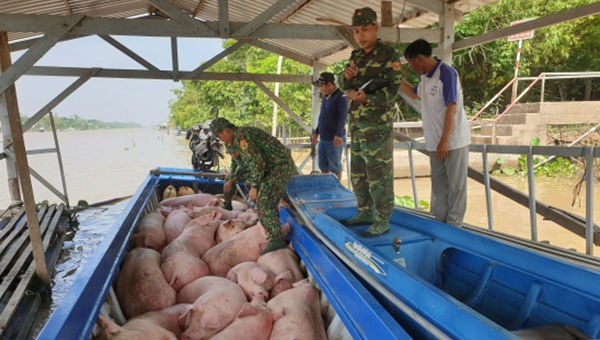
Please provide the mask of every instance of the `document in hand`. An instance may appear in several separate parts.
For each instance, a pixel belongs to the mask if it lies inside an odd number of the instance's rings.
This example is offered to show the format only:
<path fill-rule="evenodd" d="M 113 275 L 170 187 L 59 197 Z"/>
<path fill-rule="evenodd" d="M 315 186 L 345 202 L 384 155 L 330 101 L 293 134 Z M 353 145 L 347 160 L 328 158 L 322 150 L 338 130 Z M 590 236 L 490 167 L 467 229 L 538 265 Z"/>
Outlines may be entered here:
<path fill-rule="evenodd" d="M 385 87 L 389 85 L 390 82 L 388 80 L 380 79 L 371 79 L 368 81 L 359 88 L 359 91 L 362 90 L 367 94 L 371 94 L 374 93 L 380 89 Z"/>

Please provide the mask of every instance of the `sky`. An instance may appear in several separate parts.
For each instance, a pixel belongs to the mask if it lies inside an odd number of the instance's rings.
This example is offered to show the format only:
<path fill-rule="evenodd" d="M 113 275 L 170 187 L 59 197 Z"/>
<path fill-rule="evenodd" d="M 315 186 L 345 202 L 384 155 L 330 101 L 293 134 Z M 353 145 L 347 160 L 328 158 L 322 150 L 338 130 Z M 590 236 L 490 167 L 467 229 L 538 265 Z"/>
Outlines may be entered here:
<path fill-rule="evenodd" d="M 168 119 L 170 101 L 174 99 L 173 89 L 182 87 L 180 83 L 169 80 L 152 80 L 97 78 L 92 78 L 83 85 L 52 110 L 55 116 L 69 117 L 75 115 L 87 119 L 97 119 L 105 121 L 133 122 L 148 126 L 157 125 Z M 126 69 L 143 69 L 145 68 L 97 36 L 91 36 L 58 43 L 34 65 L 39 66 L 92 67 Z M 73 77 L 24 76 L 17 80 L 16 87 L 21 115 L 31 116 L 77 79 Z M 171 57 L 170 38 L 112 36 L 118 41 L 160 69 L 171 69 Z M 191 71 L 223 50 L 221 39 L 203 39 L 181 38 L 178 41 L 179 67 L 180 71 Z M 14 64 L 25 51 L 17 51 L 10 55 Z"/>

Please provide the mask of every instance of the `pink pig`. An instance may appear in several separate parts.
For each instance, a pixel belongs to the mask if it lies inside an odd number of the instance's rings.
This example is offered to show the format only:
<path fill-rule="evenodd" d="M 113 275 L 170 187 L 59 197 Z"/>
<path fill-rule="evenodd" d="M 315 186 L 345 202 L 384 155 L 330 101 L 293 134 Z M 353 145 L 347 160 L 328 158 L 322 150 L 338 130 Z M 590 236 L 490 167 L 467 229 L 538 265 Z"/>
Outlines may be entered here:
<path fill-rule="evenodd" d="M 275 321 L 269 340 L 307 339 L 322 340 L 327 339 L 323 319 L 321 314 L 319 294 L 316 288 L 315 288 L 306 281 L 300 281 L 294 285 L 294 288 L 283 292 L 269 301 L 268 306 L 274 310 L 282 310 L 283 317 Z"/>
<path fill-rule="evenodd" d="M 148 311 L 158 310 L 175 304 L 176 296 L 175 290 L 168 284 L 160 268 L 160 254 L 154 250 L 147 248 L 136 248 L 126 254 L 117 282 L 117 296 L 126 316 L 131 318 Z"/>
<path fill-rule="evenodd" d="M 191 220 L 190 216 L 185 208 L 177 209 L 170 212 L 166 219 L 164 224 L 164 228 L 166 239 L 168 244 L 170 243 L 182 233 L 185 227 Z"/>
<path fill-rule="evenodd" d="M 144 216 L 140 222 L 133 237 L 134 247 L 142 247 L 151 248 L 160 252 L 167 243 L 165 233 L 163 227 L 165 219 L 159 212 L 151 212 Z"/>
<path fill-rule="evenodd" d="M 164 200 L 160 202 L 160 207 L 166 207 L 193 206 L 197 207 L 212 206 L 222 206 L 221 200 L 214 195 L 210 194 L 202 193 L 188 195 L 177 197 L 169 198 Z"/>
<path fill-rule="evenodd" d="M 240 233 L 247 228 L 251 226 L 251 225 L 244 221 L 236 219 L 227 220 L 222 222 L 218 228 L 216 233 L 215 238 L 216 243 L 219 243 L 231 238 L 235 235 Z"/>
<path fill-rule="evenodd" d="M 212 337 L 211 340 L 228 340 L 233 339 L 256 340 L 268 340 L 273 326 L 273 321 L 281 317 L 282 313 L 272 312 L 267 306 L 265 302 L 261 301 L 252 301 L 252 303 L 245 303 L 234 321 L 224 329 Z"/>
<path fill-rule="evenodd" d="M 199 278 L 191 282 L 178 292 L 177 297 L 177 303 L 193 303 L 199 296 L 213 288 L 225 290 L 229 290 L 234 295 L 239 295 L 245 297 L 243 292 L 237 284 L 225 278 L 214 276 L 204 276 L 206 277 Z"/>
<path fill-rule="evenodd" d="M 259 300 L 266 301 L 269 297 L 269 292 L 273 286 L 275 281 L 275 278 L 272 272 L 259 264 L 255 262 L 243 262 L 233 267 L 227 274 L 227 279 L 237 283 L 245 293 L 248 300 Z"/>
<path fill-rule="evenodd" d="M 240 263 L 250 261 L 255 261 L 260 256 L 260 252 L 266 247 L 267 241 L 266 234 L 261 224 L 249 228 L 227 240 L 216 245 L 205 253 L 202 258 L 209 266 L 212 275 L 224 277 L 231 268 Z"/>
<path fill-rule="evenodd" d="M 219 225 L 218 219 L 221 215 L 217 214 L 211 218 L 208 216 L 203 216 L 190 221 L 183 229 L 180 235 L 178 236 L 164 248 L 162 255 L 164 259 L 170 256 L 171 254 L 181 250 L 185 250 L 194 255 L 200 257 L 215 244 L 214 238 L 215 232 Z"/>
<path fill-rule="evenodd" d="M 249 225 L 253 225 L 257 223 L 259 219 L 258 212 L 254 209 L 250 208 L 245 211 L 237 216 L 237 219 L 245 222 L 249 224 Z"/>
<path fill-rule="evenodd" d="M 187 250 L 181 250 L 172 254 L 161 263 L 161 269 L 168 283 L 177 291 L 181 290 L 184 286 L 198 278 L 209 275 L 209 269 L 207 264 L 197 256 L 188 252 Z"/>
<path fill-rule="evenodd" d="M 240 211 L 232 211 L 224 209 L 220 207 L 208 206 L 204 207 L 189 207 L 190 213 L 194 219 L 204 215 L 209 214 L 216 213 L 220 213 L 221 219 L 226 220 L 237 218 L 241 213 Z"/>
<path fill-rule="evenodd" d="M 268 269 L 276 275 L 277 279 L 271 291 L 271 296 L 274 297 L 286 290 L 292 288 L 292 283 L 305 279 L 300 269 L 298 256 L 289 247 L 284 249 L 276 250 L 263 255 L 258 258 L 257 263 L 258 263 Z M 290 275 L 285 275 L 286 271 Z"/>
<path fill-rule="evenodd" d="M 185 321 L 185 330 L 181 336 L 183 340 L 198 339 L 206 339 L 219 332 L 232 322 L 246 301 L 244 294 L 238 286 L 225 284 L 211 277 L 206 277 L 195 280 L 182 289 L 182 296 L 199 295 L 192 304 L 182 316 Z"/>
<path fill-rule="evenodd" d="M 115 340 L 145 340 L 149 339 L 166 340 L 174 340 L 178 338 L 183 330 L 178 318 L 186 311 L 189 306 L 188 304 L 179 304 L 156 311 L 148 312 L 131 319 L 122 326 L 119 326 L 110 319 L 100 315 L 97 323 L 100 330 L 95 339 L 100 340 L 108 339 Z"/>

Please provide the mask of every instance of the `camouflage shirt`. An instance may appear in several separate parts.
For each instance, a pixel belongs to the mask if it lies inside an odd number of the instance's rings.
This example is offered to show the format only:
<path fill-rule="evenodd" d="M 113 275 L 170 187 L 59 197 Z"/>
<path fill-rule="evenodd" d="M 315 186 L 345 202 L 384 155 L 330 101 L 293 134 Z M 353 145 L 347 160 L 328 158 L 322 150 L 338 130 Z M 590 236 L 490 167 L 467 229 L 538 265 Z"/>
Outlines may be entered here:
<path fill-rule="evenodd" d="M 374 84 L 383 82 L 386 86 L 378 88 L 374 91 L 365 91 L 367 98 L 367 102 L 363 105 L 352 102 L 349 113 L 349 118 L 351 128 L 360 130 L 365 127 L 382 126 L 387 126 L 391 127 L 393 115 L 390 109 L 393 100 L 396 96 L 397 92 L 402 81 L 401 72 L 401 65 L 399 57 L 392 47 L 383 44 L 379 39 L 371 52 L 367 53 L 362 49 L 353 50 L 349 61 L 353 61 L 358 68 L 358 74 L 355 78 L 349 79 L 345 79 L 342 74 L 341 86 L 343 90 L 357 90 L 363 85 L 373 78 Z"/>
<path fill-rule="evenodd" d="M 283 172 L 288 169 L 295 169 L 295 163 L 291 156 L 291 151 L 274 137 L 259 128 L 251 127 L 238 127 L 234 129 L 233 142 L 226 147 L 231 151 L 232 155 L 239 152 L 239 162 L 247 167 L 248 175 L 248 180 L 251 184 L 253 188 L 259 189 L 262 182 L 274 173 Z"/>
<path fill-rule="evenodd" d="M 237 151 L 232 151 L 230 147 L 226 147 L 226 152 L 230 154 L 231 158 L 230 172 L 224 181 L 232 180 L 236 183 L 242 182 L 246 180 L 247 174 L 247 167 L 242 161 Z"/>

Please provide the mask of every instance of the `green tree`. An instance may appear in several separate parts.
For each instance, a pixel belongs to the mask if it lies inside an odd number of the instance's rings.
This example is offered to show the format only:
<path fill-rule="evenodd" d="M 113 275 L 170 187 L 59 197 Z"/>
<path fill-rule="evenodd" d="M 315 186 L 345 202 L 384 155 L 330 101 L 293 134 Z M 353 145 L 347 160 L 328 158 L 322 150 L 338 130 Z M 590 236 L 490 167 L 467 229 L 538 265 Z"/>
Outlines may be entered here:
<path fill-rule="evenodd" d="M 597 42 L 600 37 L 600 16 L 590 16 L 583 18 L 535 30 L 534 39 L 524 40 L 519 71 L 519 76 L 536 76 L 543 72 L 582 71 L 599 70 L 600 60 L 597 55 Z M 508 42 L 506 38 L 456 52 L 453 61 L 460 75 L 465 95 L 465 102 L 472 114 L 513 78 L 517 42 Z M 468 13 L 461 24 L 455 25 L 456 40 L 484 34 L 486 32 L 510 26 L 510 22 L 530 18 L 536 18 L 594 2 L 594 0 L 576 0 L 568 1 L 534 0 L 530 1 L 510 0 L 501 0 Z M 594 93 L 591 88 L 592 84 L 577 80 L 573 81 L 553 81 L 546 84 L 546 99 L 571 100 L 582 100 L 583 86 L 590 86 L 590 92 L 599 98 L 597 81 Z M 539 100 L 539 86 L 525 96 L 524 101 Z M 506 92 L 503 103 L 499 103 L 500 108 L 510 100 L 510 93 Z M 528 84 L 522 84 L 521 89 Z"/>
<path fill-rule="evenodd" d="M 251 125 L 266 128 L 271 125 L 272 105 L 272 100 L 252 82 L 208 81 L 183 81 L 183 88 L 174 90 L 176 97 L 170 104 L 171 108 L 170 121 L 175 125 L 186 129 L 197 123 L 215 118 L 217 109 L 219 115 L 229 119 L 236 124 Z M 209 68 L 208 71 L 215 72 L 269 74 L 276 74 L 278 56 L 263 50 L 249 46 L 244 46 Z M 293 111 L 301 116 L 304 121 L 310 121 L 311 96 L 308 84 L 288 83 L 280 83 L 279 96 Z M 282 74 L 310 74 L 310 67 L 285 58 L 282 67 Z M 278 124 L 284 123 L 292 126 L 295 131 L 301 130 L 294 121 L 287 117 L 283 110 L 279 109 Z M 230 40 L 223 43 L 225 48 L 231 46 L 235 41 Z M 273 92 L 274 83 L 264 83 Z"/>

